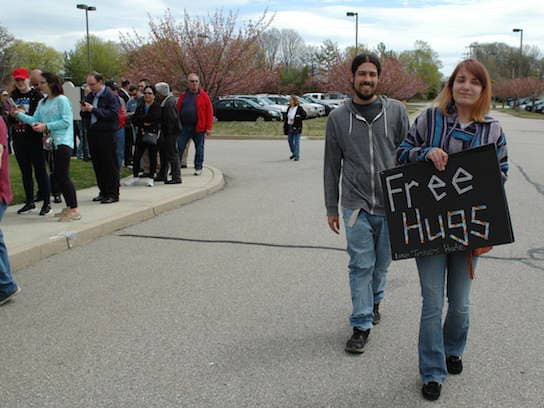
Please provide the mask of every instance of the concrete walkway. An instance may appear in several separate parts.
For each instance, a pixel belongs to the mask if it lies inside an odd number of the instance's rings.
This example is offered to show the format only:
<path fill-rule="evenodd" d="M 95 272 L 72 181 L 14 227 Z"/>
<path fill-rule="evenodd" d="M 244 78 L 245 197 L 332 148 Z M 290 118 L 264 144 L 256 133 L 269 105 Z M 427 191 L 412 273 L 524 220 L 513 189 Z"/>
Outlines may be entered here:
<path fill-rule="evenodd" d="M 22 204 L 15 205 L 8 208 L 0 226 L 3 231 L 13 271 L 32 265 L 42 259 L 66 250 L 74 246 L 82 245 L 101 236 L 109 234 L 116 230 L 138 223 L 222 189 L 224 185 L 223 173 L 218 169 L 206 165 L 201 176 L 194 176 L 192 168 L 182 170 L 183 184 L 169 185 L 159 182 L 153 187 L 148 187 L 143 184 L 120 187 L 120 202 L 106 205 L 91 201 L 99 193 L 96 187 L 80 190 L 77 193 L 79 207 L 82 217 L 81 221 L 67 222 L 58 222 L 52 214 L 62 209 L 66 204 L 53 204 L 53 213 L 47 216 L 38 216 L 41 203 L 37 203 L 36 209 L 32 214 L 20 215 L 16 213 Z"/>

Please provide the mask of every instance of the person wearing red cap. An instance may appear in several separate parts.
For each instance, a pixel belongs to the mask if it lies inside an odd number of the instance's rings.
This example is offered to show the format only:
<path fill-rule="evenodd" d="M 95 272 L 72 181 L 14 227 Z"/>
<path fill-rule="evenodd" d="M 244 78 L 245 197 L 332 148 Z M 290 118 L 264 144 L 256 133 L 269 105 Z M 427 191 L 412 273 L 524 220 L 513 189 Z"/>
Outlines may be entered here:
<path fill-rule="evenodd" d="M 20 168 L 25 194 L 25 205 L 16 212 L 19 214 L 25 214 L 34 211 L 36 207 L 34 201 L 43 200 L 43 204 L 39 215 L 47 215 L 51 213 L 50 198 L 51 191 L 49 177 L 46 168 L 46 161 L 42 141 L 42 135 L 34 131 L 31 126 L 19 121 L 12 115 L 13 133 L 12 132 L 14 150 L 17 161 Z M 25 68 L 19 68 L 13 69 L 12 76 L 15 82 L 15 87 L 10 96 L 18 108 L 23 108 L 26 114 L 33 115 L 37 107 L 38 102 L 44 97 L 39 91 L 30 87 L 30 79 L 29 71 Z M 38 190 L 41 196 L 35 200 L 34 191 L 33 170 L 35 175 L 38 186 Z M 12 111 L 16 111 L 14 106 Z"/>

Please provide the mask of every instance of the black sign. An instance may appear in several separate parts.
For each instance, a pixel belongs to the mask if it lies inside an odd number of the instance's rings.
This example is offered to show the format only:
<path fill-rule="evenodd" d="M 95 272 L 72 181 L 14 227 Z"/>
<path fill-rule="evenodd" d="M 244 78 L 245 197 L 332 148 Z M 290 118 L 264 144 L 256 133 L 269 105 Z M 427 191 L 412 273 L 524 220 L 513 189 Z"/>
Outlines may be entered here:
<path fill-rule="evenodd" d="M 510 243 L 514 241 L 513 233 L 501 175 L 494 144 L 484 146 L 449 155 L 446 171 L 438 171 L 432 162 L 418 162 L 390 169 L 381 173 L 385 204 L 389 226 L 392 257 L 395 260 L 460 251 L 488 246 Z"/>

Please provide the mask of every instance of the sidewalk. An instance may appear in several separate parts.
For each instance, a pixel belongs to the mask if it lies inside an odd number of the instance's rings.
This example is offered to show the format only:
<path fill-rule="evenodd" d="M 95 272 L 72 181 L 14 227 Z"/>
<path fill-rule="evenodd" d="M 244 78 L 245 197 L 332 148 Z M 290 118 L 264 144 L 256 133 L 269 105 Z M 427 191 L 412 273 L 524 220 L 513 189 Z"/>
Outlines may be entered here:
<path fill-rule="evenodd" d="M 138 223 L 222 189 L 224 185 L 223 173 L 218 169 L 206 165 L 201 176 L 193 176 L 193 168 L 182 169 L 183 184 L 169 185 L 159 182 L 152 188 L 142 185 L 122 186 L 120 192 L 120 202 L 112 204 L 103 204 L 91 202 L 98 192 L 96 187 L 77 191 L 77 197 L 82 220 L 72 222 L 59 222 L 52 216 L 38 216 L 41 203 L 37 203 L 37 209 L 33 214 L 19 215 L 15 212 L 21 205 L 10 206 L 6 212 L 0 227 L 3 231 L 13 271 L 29 266 L 40 260 L 73 247 L 83 245 L 97 238 L 111 233 L 116 230 Z M 62 204 L 53 204 L 53 212 L 59 212 L 65 205 L 64 201 Z"/>

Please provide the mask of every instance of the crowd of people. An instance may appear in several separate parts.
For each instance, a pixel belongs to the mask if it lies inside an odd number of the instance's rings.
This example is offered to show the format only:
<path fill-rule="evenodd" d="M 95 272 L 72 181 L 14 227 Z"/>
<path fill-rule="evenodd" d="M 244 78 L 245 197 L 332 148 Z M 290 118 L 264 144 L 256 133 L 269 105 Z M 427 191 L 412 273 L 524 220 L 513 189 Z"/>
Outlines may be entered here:
<path fill-rule="evenodd" d="M 59 221 L 72 221 L 80 219 L 74 185 L 69 177 L 69 159 L 73 156 L 92 163 L 99 192 L 93 201 L 108 204 L 119 202 L 120 175 L 122 167 L 132 167 L 133 177 L 124 184 L 131 185 L 141 180 L 148 186 L 153 186 L 156 181 L 171 184 L 182 184 L 181 168 L 186 168 L 190 140 L 195 144 L 194 176 L 202 175 L 205 137 L 211 132 L 213 124 L 213 107 L 208 94 L 201 88 L 198 75 L 192 73 L 187 76 L 187 89 L 177 97 L 173 95 L 169 85 L 163 81 L 153 85 L 146 79 L 141 79 L 136 86 L 125 80 L 120 84 L 106 79 L 98 73 L 90 73 L 81 89 L 80 120 L 74 120 L 70 100 L 64 96 L 61 80 L 53 74 L 19 67 L 12 72 L 13 90 L 1 89 L 0 112 L 8 128 L 8 152 L 14 152 L 21 172 L 26 202 L 16 213 L 25 214 L 36 211 L 36 202 L 43 202 L 39 214 L 43 216 L 51 214 L 51 195 L 54 203 L 60 203 L 63 195 L 67 206 L 58 214 Z M 35 180 L 38 188 L 38 192 L 34 192 Z"/>

